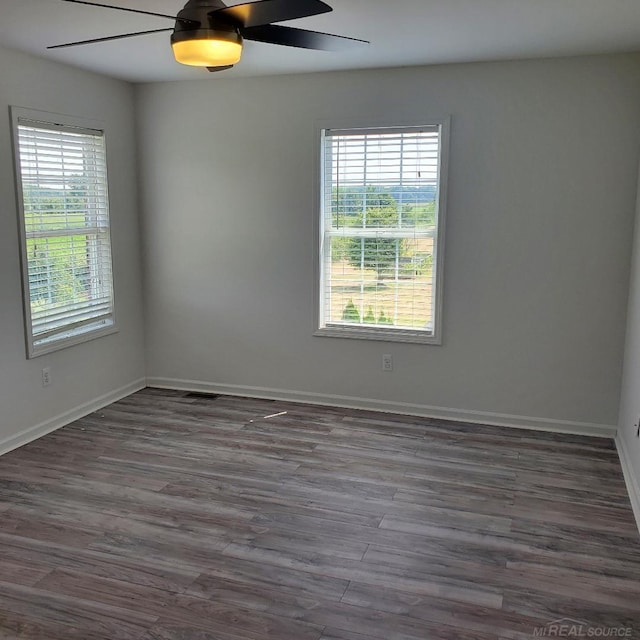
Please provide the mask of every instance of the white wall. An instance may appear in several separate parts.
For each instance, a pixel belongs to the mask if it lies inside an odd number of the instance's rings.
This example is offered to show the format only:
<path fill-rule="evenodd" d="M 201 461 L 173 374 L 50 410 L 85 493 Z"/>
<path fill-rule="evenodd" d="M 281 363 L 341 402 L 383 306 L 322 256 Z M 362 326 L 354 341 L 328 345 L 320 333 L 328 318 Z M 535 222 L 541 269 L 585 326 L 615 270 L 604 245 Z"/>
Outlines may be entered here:
<path fill-rule="evenodd" d="M 330 401 L 393 409 L 581 431 L 613 433 L 617 420 L 640 136 L 640 56 L 615 56 L 353 72 L 253 79 L 222 79 L 145 85 L 139 88 L 138 116 L 142 177 L 148 375 L 151 383 Z M 452 136 L 445 281 L 444 342 L 440 347 L 313 337 L 314 267 L 314 124 L 317 119 L 391 116 L 403 121 L 451 114 Z M 381 373 L 381 353 L 393 353 L 395 372 Z"/>
<path fill-rule="evenodd" d="M 140 280 L 139 233 L 138 229 L 133 89 L 127 84 L 0 48 L 0 453 L 69 419 L 106 399 L 133 387 L 144 377 L 143 331 Z M 16 105 L 29 108 L 102 120 L 106 125 L 110 188 L 116 310 L 120 333 L 27 361 L 25 354 L 19 260 L 19 245 L 8 105 Z M 50 387 L 42 388 L 41 371 L 44 366 L 51 366 L 52 382 Z"/>
<path fill-rule="evenodd" d="M 638 424 L 640 420 L 640 191 L 639 189 L 636 219 L 628 312 L 625 356 L 617 440 L 617 444 L 627 484 L 639 527 L 640 527 L 640 439 L 637 435 Z"/>

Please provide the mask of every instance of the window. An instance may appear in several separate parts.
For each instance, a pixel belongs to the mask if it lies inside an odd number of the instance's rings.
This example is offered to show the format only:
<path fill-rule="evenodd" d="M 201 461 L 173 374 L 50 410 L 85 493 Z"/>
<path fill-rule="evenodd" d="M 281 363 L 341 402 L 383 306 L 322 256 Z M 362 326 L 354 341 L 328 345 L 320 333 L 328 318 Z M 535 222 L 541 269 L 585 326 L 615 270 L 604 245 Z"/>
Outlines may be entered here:
<path fill-rule="evenodd" d="M 115 331 L 105 143 L 103 131 L 67 117 L 13 108 L 12 113 L 21 240 L 23 284 L 28 356 L 32 357 Z"/>
<path fill-rule="evenodd" d="M 345 129 L 323 129 L 322 136 L 319 327 L 317 335 L 415 342 L 440 343 L 443 247 L 444 198 L 447 120 L 427 125 L 395 128 Z"/>

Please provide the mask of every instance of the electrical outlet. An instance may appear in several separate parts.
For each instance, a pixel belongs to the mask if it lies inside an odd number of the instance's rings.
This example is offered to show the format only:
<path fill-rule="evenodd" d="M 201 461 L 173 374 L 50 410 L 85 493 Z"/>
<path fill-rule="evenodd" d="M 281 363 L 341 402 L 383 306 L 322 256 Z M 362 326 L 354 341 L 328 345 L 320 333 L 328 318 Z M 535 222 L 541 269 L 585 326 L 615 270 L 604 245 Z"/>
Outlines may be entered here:
<path fill-rule="evenodd" d="M 42 369 L 42 383 L 43 387 L 49 386 L 51 383 L 51 372 L 50 367 L 46 367 Z"/>
<path fill-rule="evenodd" d="M 393 370 L 393 356 L 390 354 L 383 354 L 382 359 L 382 370 L 385 372 L 392 372 Z"/>

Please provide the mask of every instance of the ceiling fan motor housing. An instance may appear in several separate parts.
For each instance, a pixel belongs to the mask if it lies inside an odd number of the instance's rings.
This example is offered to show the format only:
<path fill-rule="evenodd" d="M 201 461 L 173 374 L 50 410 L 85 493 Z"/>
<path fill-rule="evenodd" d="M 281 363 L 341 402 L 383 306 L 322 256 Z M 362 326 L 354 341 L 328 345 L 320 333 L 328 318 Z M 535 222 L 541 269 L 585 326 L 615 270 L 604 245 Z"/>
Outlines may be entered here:
<path fill-rule="evenodd" d="M 215 20 L 210 14 L 214 11 L 226 8 L 226 6 L 222 0 L 189 0 L 182 10 L 178 13 L 173 36 L 177 36 L 183 32 L 188 32 L 188 38 L 207 37 L 211 31 L 235 33 L 239 35 L 237 26 L 228 16 L 227 19 L 219 17 Z M 178 41 L 184 39 L 179 37 Z M 197 34 L 194 32 L 201 32 Z"/>

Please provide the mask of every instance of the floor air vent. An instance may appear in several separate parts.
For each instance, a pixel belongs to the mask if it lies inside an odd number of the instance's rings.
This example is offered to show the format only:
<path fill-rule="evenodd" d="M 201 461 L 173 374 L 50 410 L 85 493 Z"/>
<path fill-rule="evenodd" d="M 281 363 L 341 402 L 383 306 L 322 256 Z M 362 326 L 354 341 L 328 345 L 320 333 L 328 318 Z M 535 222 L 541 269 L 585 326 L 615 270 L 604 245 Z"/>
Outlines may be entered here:
<path fill-rule="evenodd" d="M 214 400 L 218 398 L 219 394 L 210 393 L 204 392 L 187 392 L 184 397 L 189 398 Z"/>

